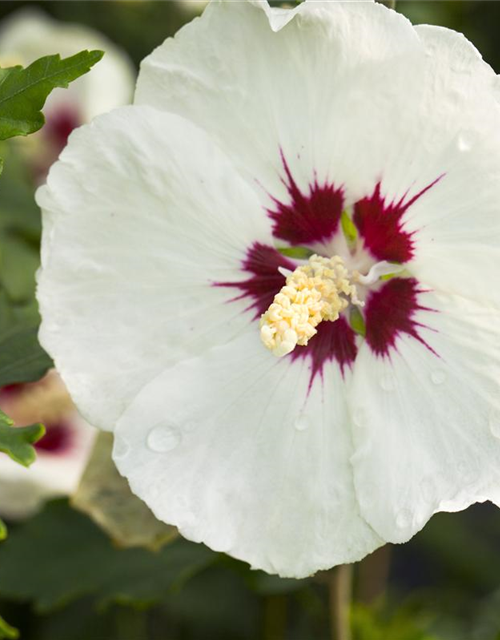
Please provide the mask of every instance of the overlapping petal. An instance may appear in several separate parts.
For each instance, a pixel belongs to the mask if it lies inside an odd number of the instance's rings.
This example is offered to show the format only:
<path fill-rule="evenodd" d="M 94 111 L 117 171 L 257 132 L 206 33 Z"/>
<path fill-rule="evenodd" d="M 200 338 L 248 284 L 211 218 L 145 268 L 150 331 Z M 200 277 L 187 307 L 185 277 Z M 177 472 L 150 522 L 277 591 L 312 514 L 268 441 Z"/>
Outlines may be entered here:
<path fill-rule="evenodd" d="M 337 186 L 345 186 L 351 201 L 366 195 L 367 189 L 372 189 L 384 164 L 387 142 L 399 138 L 402 125 L 394 124 L 403 82 L 415 96 L 417 89 L 406 80 L 409 65 L 416 84 L 424 50 L 411 24 L 402 16 L 369 2 L 311 2 L 281 14 L 281 23 L 263 9 L 268 3 L 232 2 L 213 2 L 199 19 L 184 27 L 174 39 L 169 39 L 142 62 L 135 101 L 184 115 L 201 126 L 217 139 L 267 204 L 270 196 L 286 201 L 289 196 L 285 183 L 284 157 L 299 188 L 306 193 L 316 178 L 320 184 L 333 179 Z"/>
<path fill-rule="evenodd" d="M 356 452 L 352 459 L 356 490 L 362 514 L 381 537 L 390 542 L 404 542 L 423 526 L 434 512 L 461 510 L 473 503 L 487 500 L 500 501 L 500 399 L 497 385 L 500 378 L 500 325 L 498 312 L 454 295 L 430 292 L 418 295 L 420 304 L 435 311 L 418 310 L 415 316 L 423 342 L 405 333 L 400 334 L 389 357 L 376 357 L 365 343 L 361 348 L 354 369 L 350 401 L 353 433 Z"/>
<path fill-rule="evenodd" d="M 349 459 L 353 449 L 343 379 L 338 367 L 330 364 L 323 372 L 324 385 L 315 383 L 309 390 L 310 370 L 304 361 L 278 360 L 261 346 L 257 332 L 251 332 L 224 346 L 213 348 L 202 356 L 189 359 L 165 371 L 143 389 L 119 421 L 115 433 L 114 459 L 119 469 L 129 480 L 133 491 L 146 502 L 159 519 L 176 524 L 184 536 L 249 562 L 254 567 L 285 576 L 304 577 L 322 568 L 359 559 L 383 543 L 360 516 L 354 492 Z"/>
<path fill-rule="evenodd" d="M 46 186 L 38 190 L 37 199 L 43 211 L 44 231 L 38 297 L 43 318 L 40 337 L 43 345 L 51 353 L 71 395 L 91 424 L 111 430 L 115 421 L 140 388 L 173 361 L 200 353 L 213 344 L 222 344 L 249 323 L 249 317 L 242 312 L 249 301 L 226 303 L 237 294 L 232 290 L 213 286 L 217 281 L 242 280 L 241 265 L 252 242 L 270 243 L 270 233 L 256 197 L 231 166 L 225 156 L 206 135 L 184 119 L 142 107 L 126 107 L 100 118 L 75 132 L 57 164 L 51 169 Z"/>

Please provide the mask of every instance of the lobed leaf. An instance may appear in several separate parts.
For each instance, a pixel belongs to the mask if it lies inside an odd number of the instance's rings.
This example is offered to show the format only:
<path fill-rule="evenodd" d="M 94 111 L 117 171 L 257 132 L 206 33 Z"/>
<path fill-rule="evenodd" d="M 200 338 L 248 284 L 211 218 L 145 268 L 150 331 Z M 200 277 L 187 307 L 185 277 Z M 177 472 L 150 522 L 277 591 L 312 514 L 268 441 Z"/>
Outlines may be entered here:
<path fill-rule="evenodd" d="M 59 55 L 46 56 L 35 61 L 26 68 L 18 66 L 0 70 L 0 141 L 15 136 L 25 136 L 38 130 L 44 125 L 44 117 L 41 111 L 50 92 L 57 87 L 64 88 L 68 87 L 69 83 L 88 72 L 103 56 L 103 51 L 84 51 L 65 59 L 61 59 Z"/>
<path fill-rule="evenodd" d="M 13 460 L 26 467 L 30 466 L 36 459 L 35 449 L 32 445 L 42 438 L 45 432 L 45 427 L 41 424 L 35 424 L 23 427 L 14 427 L 14 422 L 4 413 L 0 409 L 0 451 L 6 453 Z"/>

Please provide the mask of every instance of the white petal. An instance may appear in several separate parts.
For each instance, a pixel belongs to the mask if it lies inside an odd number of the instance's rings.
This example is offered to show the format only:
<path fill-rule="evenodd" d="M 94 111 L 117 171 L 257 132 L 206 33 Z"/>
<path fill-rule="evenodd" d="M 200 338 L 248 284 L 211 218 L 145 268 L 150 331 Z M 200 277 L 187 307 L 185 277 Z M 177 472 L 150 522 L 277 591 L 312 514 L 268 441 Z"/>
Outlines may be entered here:
<path fill-rule="evenodd" d="M 499 211 L 500 195 L 500 82 L 494 72 L 481 58 L 480 54 L 462 35 L 442 28 L 426 26 L 416 28 L 428 52 L 428 94 L 422 97 L 423 106 L 433 110 L 433 117 L 422 121 L 419 133 L 421 150 L 433 145 L 435 152 L 426 180 L 430 181 L 433 175 L 444 174 L 443 178 L 419 201 L 408 210 L 405 229 L 415 232 L 415 258 L 410 267 L 414 275 L 433 288 L 452 292 L 500 307 L 500 288 L 491 284 L 500 278 L 500 215 Z M 413 162 L 418 166 L 424 160 L 420 150 L 415 146 Z M 401 163 L 410 161 L 409 156 L 402 156 Z"/>
<path fill-rule="evenodd" d="M 4 60 L 9 64 L 21 64 L 26 65 L 43 56 L 59 53 L 63 57 L 68 57 L 86 49 L 97 49 L 106 51 L 103 59 L 87 74 L 72 84 L 69 89 L 56 89 L 49 98 L 45 110 L 49 114 L 61 104 L 72 103 L 82 115 L 82 121 L 88 121 L 96 115 L 130 102 L 132 96 L 135 73 L 132 63 L 126 53 L 97 31 L 83 25 L 56 21 L 38 9 L 23 8 L 2 21 L 0 32 L 0 60 Z"/>
<path fill-rule="evenodd" d="M 148 504 L 158 518 L 177 526 L 185 537 L 249 562 L 254 567 L 284 576 L 303 577 L 336 564 L 358 560 L 381 544 L 379 539 L 359 516 L 353 490 L 349 460 L 352 449 L 344 396 L 344 384 L 337 364 L 324 368 L 324 388 L 318 377 L 307 396 L 310 372 L 304 361 L 278 360 L 264 350 L 256 333 L 252 332 L 225 346 L 214 348 L 201 357 L 186 361 L 166 371 L 144 388 L 119 421 L 115 435 L 114 459 L 121 473 L 129 479 L 132 490 Z"/>
<path fill-rule="evenodd" d="M 438 355 L 407 334 L 400 336 L 390 358 L 375 358 L 366 344 L 361 348 L 355 364 L 351 403 L 356 454 L 352 458 L 356 489 L 362 514 L 380 536 L 390 542 L 404 542 L 421 529 L 434 512 L 460 510 L 475 502 L 490 500 L 500 503 L 500 318 L 498 312 L 480 307 L 462 298 L 433 293 L 420 294 L 419 302 L 423 306 L 433 308 L 437 312 L 419 311 L 414 319 L 430 328 L 418 327 L 419 334 Z"/>
<path fill-rule="evenodd" d="M 305 191 L 316 180 L 330 179 L 350 190 L 362 192 L 364 172 L 369 158 L 370 180 L 377 176 L 385 150 L 378 148 L 376 157 L 372 158 L 370 139 L 374 137 L 378 143 L 383 136 L 374 135 L 374 120 L 382 118 L 386 130 L 391 125 L 385 112 L 399 97 L 399 80 L 408 74 L 408 67 L 415 64 L 414 56 L 423 54 L 417 35 L 406 19 L 378 4 L 366 2 L 309 2 L 281 15 L 262 10 L 268 3 L 228 2 L 210 4 L 201 18 L 184 27 L 174 39 L 169 39 L 142 62 L 135 101 L 178 113 L 189 118 L 217 137 L 264 197 L 269 193 L 283 201 L 288 196 L 281 179 L 283 172 L 282 152 L 299 187 Z"/>
<path fill-rule="evenodd" d="M 142 107 L 124 107 L 73 133 L 60 161 L 51 169 L 47 185 L 38 191 L 37 200 L 43 210 L 42 268 L 39 279 L 38 296 L 43 320 L 39 339 L 52 356 L 75 402 L 91 424 L 109 429 L 137 391 L 172 361 L 200 352 L 215 343 L 222 344 L 250 321 L 242 312 L 249 302 L 224 304 L 236 295 L 234 290 L 212 286 L 214 282 L 242 280 L 241 264 L 254 241 L 271 242 L 256 196 L 235 172 L 221 151 L 201 132 L 182 118 Z"/>

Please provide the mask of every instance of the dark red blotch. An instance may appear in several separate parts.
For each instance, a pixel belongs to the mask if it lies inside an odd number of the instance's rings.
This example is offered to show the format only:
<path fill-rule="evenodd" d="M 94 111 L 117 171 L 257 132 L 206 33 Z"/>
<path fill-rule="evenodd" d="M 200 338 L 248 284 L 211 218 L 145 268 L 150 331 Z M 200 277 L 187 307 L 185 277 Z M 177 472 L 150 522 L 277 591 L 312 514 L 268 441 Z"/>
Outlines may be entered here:
<path fill-rule="evenodd" d="M 259 243 L 254 243 L 248 251 L 247 256 L 242 265 L 242 270 L 251 274 L 248 278 L 239 282 L 228 282 L 216 283 L 216 286 L 237 288 L 242 293 L 232 300 L 237 300 L 247 297 L 253 300 L 248 309 L 255 309 L 255 319 L 259 318 L 266 311 L 273 301 L 274 297 L 285 284 L 286 278 L 278 270 L 279 266 L 294 272 L 296 267 L 294 263 L 280 253 L 273 247 Z"/>
<path fill-rule="evenodd" d="M 405 263 L 413 258 L 414 252 L 412 233 L 404 230 L 402 218 L 409 207 L 413 204 L 442 178 L 440 176 L 405 203 L 406 194 L 399 201 L 387 203 L 381 192 L 381 182 L 377 183 L 373 194 L 362 199 L 355 203 L 354 208 L 353 220 L 364 241 L 366 247 L 376 259 L 400 263 Z"/>
<path fill-rule="evenodd" d="M 295 270 L 296 265 L 272 247 L 256 242 L 249 250 L 246 258 L 242 266 L 245 271 L 251 273 L 250 277 L 240 282 L 228 282 L 216 283 L 216 286 L 231 287 L 241 290 L 241 294 L 232 300 L 237 300 L 247 297 L 253 301 L 248 308 L 255 310 L 255 320 L 265 313 L 273 301 L 275 296 L 285 284 L 286 279 L 278 270 L 279 266 L 291 271 Z M 318 332 L 305 347 L 298 347 L 290 354 L 294 361 L 299 358 L 311 358 L 311 385 L 317 374 L 321 375 L 326 362 L 336 360 L 340 366 L 343 374 L 345 367 L 352 365 L 357 353 L 355 334 L 345 319 L 341 317 L 335 322 L 323 322 L 318 327 Z"/>
<path fill-rule="evenodd" d="M 320 243 L 330 240 L 338 230 L 344 202 L 344 196 L 342 187 L 338 188 L 327 182 L 321 186 L 316 180 L 309 188 L 309 194 L 302 193 L 292 175 L 284 156 L 282 154 L 282 160 L 286 176 L 283 180 L 288 192 L 289 198 L 288 202 L 284 203 L 273 197 L 274 208 L 268 209 L 268 213 L 273 223 L 272 231 L 274 236 L 291 244 L 297 246 Z"/>
<path fill-rule="evenodd" d="M 432 311 L 432 309 L 419 305 L 418 294 L 422 292 L 419 288 L 418 282 L 412 278 L 393 278 L 385 283 L 379 290 L 370 292 L 365 306 L 366 340 L 368 345 L 376 355 L 385 357 L 390 355 L 390 349 L 395 348 L 396 340 L 400 334 L 410 335 L 421 343 L 434 353 L 434 351 L 419 334 L 419 327 L 426 326 L 415 321 L 414 316 L 418 310 Z"/>
<path fill-rule="evenodd" d="M 317 375 L 322 376 L 324 365 L 329 361 L 335 360 L 340 367 L 343 376 L 346 368 L 352 366 L 357 354 L 356 336 L 345 317 L 341 316 L 334 322 L 326 321 L 319 324 L 317 328 L 318 332 L 309 342 L 306 346 L 298 347 L 290 354 L 293 360 L 310 358 L 311 378 L 310 376 L 310 387 Z"/>

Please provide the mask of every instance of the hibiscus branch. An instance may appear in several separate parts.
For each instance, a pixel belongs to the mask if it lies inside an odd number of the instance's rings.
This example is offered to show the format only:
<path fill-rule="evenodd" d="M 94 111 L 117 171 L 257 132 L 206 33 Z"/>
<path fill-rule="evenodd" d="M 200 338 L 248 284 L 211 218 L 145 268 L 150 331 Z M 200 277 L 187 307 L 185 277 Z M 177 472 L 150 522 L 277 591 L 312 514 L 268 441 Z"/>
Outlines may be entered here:
<path fill-rule="evenodd" d="M 329 600 L 330 622 L 330 630 L 331 640 L 351 640 L 350 613 L 352 594 L 352 588 L 353 566 L 352 564 L 338 566 L 329 572 Z"/>

